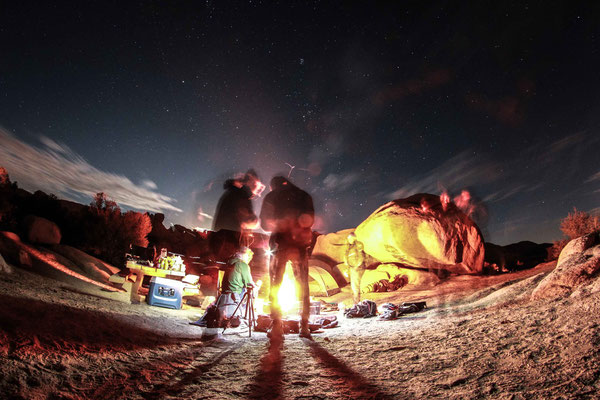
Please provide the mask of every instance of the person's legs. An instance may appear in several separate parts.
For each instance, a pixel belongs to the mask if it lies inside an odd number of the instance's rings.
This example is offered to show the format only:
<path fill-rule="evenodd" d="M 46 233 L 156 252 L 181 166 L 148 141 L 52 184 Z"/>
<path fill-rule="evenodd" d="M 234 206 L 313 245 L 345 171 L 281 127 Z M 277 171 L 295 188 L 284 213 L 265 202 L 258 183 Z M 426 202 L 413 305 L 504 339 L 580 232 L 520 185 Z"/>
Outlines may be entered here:
<path fill-rule="evenodd" d="M 353 296 L 353 300 L 355 304 L 359 303 L 361 299 L 361 287 L 360 289 L 362 277 L 365 271 L 361 266 L 359 267 L 350 267 L 350 275 L 351 285 Z"/>
<path fill-rule="evenodd" d="M 282 316 L 278 296 L 279 291 L 285 272 L 286 263 L 288 259 L 286 248 L 278 247 L 276 251 L 270 267 L 270 285 L 269 298 L 271 305 L 271 317 L 273 321 L 273 327 L 271 333 L 271 339 L 276 336 L 280 339 L 283 337 L 283 329 L 281 320 Z"/>
<path fill-rule="evenodd" d="M 308 281 L 308 258 L 306 249 L 300 248 L 299 249 L 295 249 L 293 263 L 294 268 L 293 269 L 296 280 L 300 289 L 299 295 L 302 305 L 301 314 L 300 335 L 304 337 L 310 337 L 310 330 L 308 326 L 308 322 L 310 311 L 310 297 Z"/>
<path fill-rule="evenodd" d="M 223 305 L 223 314 L 222 312 L 223 317 L 229 319 L 234 317 L 234 311 L 239 317 L 242 313 L 243 306 L 238 307 L 242 297 L 242 293 L 228 293 L 227 300 L 226 304 Z M 237 312 L 236 310 L 237 307 Z"/>

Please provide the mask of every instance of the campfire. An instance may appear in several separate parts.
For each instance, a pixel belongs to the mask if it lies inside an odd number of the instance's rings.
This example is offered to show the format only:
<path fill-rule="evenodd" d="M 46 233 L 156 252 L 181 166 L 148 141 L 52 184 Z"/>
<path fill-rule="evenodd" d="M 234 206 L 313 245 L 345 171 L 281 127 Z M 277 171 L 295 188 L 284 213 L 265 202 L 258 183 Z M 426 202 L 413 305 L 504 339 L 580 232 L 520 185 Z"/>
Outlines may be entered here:
<path fill-rule="evenodd" d="M 282 281 L 282 283 L 277 294 L 281 311 L 283 317 L 291 317 L 299 315 L 301 308 L 301 302 L 298 300 L 299 288 L 294 275 L 291 261 L 287 261 L 285 271 Z M 261 298 L 257 298 L 255 305 L 256 313 L 261 314 L 266 312 L 268 313 L 270 309 L 270 303 Z"/>
<path fill-rule="evenodd" d="M 287 261 L 284 276 L 278 294 L 277 293 L 281 309 L 283 315 L 297 314 L 299 308 L 298 306 L 297 287 L 294 276 L 291 261 Z"/>

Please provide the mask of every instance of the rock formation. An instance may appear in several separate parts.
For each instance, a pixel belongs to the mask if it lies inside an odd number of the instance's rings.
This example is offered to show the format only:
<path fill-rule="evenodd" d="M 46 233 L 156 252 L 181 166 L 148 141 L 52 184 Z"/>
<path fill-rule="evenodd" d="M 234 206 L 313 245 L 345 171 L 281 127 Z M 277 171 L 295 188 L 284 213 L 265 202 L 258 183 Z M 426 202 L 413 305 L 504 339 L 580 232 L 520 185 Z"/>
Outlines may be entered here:
<path fill-rule="evenodd" d="M 84 252 L 73 247 L 64 245 L 54 245 L 49 248 L 54 252 L 64 257 L 77 266 L 77 268 L 83 272 L 87 276 L 95 280 L 102 282 L 108 282 L 110 276 L 119 272 L 119 269 L 92 256 L 91 256 Z"/>
<path fill-rule="evenodd" d="M 482 271 L 484 258 L 484 248 L 483 239 L 479 229 L 474 222 L 452 203 L 442 204 L 439 196 L 428 194 L 417 194 L 407 198 L 391 201 L 378 209 L 356 228 L 355 232 L 358 239 L 364 243 L 365 252 L 383 263 L 400 263 L 410 267 L 436 271 L 446 271 L 450 273 L 465 274 L 478 273 Z"/>
<path fill-rule="evenodd" d="M 59 244 L 61 240 L 61 232 L 58 226 L 53 222 L 47 219 L 29 214 L 24 220 L 24 224 L 26 228 L 27 238 L 30 243 L 39 244 Z"/>
<path fill-rule="evenodd" d="M 0 253 L 0 273 L 12 273 L 12 269 L 10 265 L 6 263 L 6 262 Z"/>
<path fill-rule="evenodd" d="M 571 240 L 562 251 L 560 255 L 555 269 L 542 280 L 536 289 L 532 292 L 532 300 L 559 298 L 566 297 L 583 288 L 588 287 L 591 292 L 600 291 L 600 281 L 598 277 L 600 273 L 600 233 L 594 233 Z"/>

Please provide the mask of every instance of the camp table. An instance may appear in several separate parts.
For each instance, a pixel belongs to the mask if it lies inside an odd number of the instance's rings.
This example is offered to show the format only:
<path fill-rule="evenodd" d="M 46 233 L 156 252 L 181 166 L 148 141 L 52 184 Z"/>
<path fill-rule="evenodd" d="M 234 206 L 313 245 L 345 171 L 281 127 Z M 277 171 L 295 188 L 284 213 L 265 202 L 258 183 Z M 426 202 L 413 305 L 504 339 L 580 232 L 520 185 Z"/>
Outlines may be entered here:
<path fill-rule="evenodd" d="M 132 303 L 141 303 L 141 298 L 138 293 L 138 291 L 143 281 L 144 276 L 154 276 L 164 278 L 177 277 L 181 277 L 185 276 L 185 272 L 176 271 L 158 268 L 145 265 L 139 264 L 132 260 L 128 260 L 126 263 L 126 268 L 128 268 L 132 274 L 136 275 L 136 279 L 132 287 L 130 299 Z"/>

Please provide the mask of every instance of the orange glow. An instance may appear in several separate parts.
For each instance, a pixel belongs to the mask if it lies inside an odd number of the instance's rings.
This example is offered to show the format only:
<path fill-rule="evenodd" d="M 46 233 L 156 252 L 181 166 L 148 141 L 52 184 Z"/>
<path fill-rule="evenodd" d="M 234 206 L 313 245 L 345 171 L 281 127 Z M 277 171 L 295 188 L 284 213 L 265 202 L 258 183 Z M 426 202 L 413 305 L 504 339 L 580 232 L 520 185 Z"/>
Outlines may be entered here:
<path fill-rule="evenodd" d="M 265 189 L 266 187 L 262 182 L 257 180 L 255 183 L 254 187 L 252 189 L 252 193 L 254 198 L 259 197 L 261 197 L 261 195 Z"/>
<path fill-rule="evenodd" d="M 254 301 L 255 312 L 258 316 L 259 315 L 264 313 L 264 309 L 265 301 L 263 298 L 256 298 Z"/>
<path fill-rule="evenodd" d="M 450 198 L 449 194 L 445 191 L 440 195 L 440 200 L 442 207 L 443 210 L 446 211 L 450 202 Z"/>
<path fill-rule="evenodd" d="M 458 208 L 462 211 L 469 217 L 475 210 L 475 206 L 471 203 L 471 195 L 467 190 L 463 190 L 460 195 L 459 195 L 454 198 L 454 202 Z"/>

